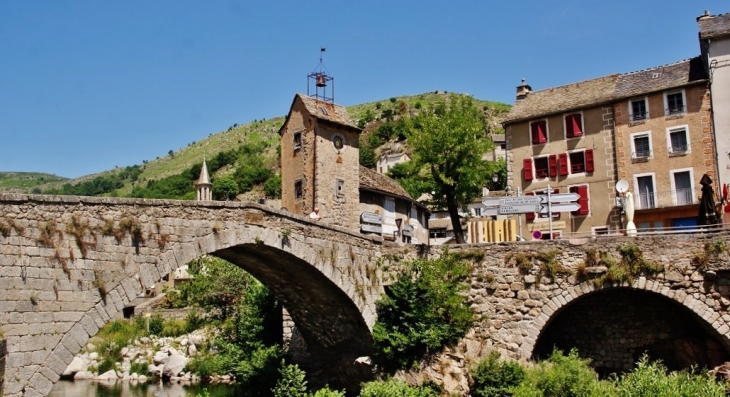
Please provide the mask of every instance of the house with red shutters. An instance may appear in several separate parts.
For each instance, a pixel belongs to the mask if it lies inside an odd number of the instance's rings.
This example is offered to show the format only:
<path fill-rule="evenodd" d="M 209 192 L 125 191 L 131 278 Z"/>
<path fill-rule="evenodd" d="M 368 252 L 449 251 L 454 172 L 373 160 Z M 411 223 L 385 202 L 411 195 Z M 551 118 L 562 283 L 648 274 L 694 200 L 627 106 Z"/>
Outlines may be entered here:
<path fill-rule="evenodd" d="M 578 194 L 579 209 L 553 215 L 553 237 L 590 236 L 623 232 L 625 221 L 615 187 L 618 180 L 625 180 L 633 197 L 635 212 L 634 222 L 640 233 L 664 232 L 671 229 L 695 226 L 698 212 L 699 181 L 704 173 L 715 179 L 717 174 L 715 140 L 712 132 L 709 82 L 702 60 L 699 57 L 626 74 L 614 74 L 563 86 L 534 91 L 523 81 L 517 88 L 517 100 L 503 123 L 506 132 L 508 185 L 526 195 L 542 194 L 550 187 L 554 193 L 572 192 Z M 548 239 L 548 214 L 524 214 L 528 232 L 538 230 Z"/>
<path fill-rule="evenodd" d="M 614 206 L 616 177 L 614 141 L 613 95 L 619 75 L 615 74 L 563 86 L 534 91 L 523 81 L 517 88 L 517 100 L 503 123 L 506 136 L 508 183 L 512 191 L 527 195 L 544 194 L 549 187 L 553 193 L 577 193 L 579 208 L 571 212 L 552 214 L 552 236 L 548 233 L 550 229 L 548 214 L 532 213 L 522 215 L 523 234 L 527 235 L 535 231 L 541 231 L 543 238 L 554 238 L 606 234 L 620 229 L 619 211 Z"/>

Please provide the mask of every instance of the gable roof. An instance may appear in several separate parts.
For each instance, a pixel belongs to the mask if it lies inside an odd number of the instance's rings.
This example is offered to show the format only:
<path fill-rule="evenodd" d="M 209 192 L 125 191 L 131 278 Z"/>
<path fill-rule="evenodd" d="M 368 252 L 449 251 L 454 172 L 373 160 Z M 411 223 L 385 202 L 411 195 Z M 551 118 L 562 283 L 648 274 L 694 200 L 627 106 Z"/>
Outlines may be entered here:
<path fill-rule="evenodd" d="M 707 17 L 701 16 L 703 17 L 698 18 L 699 30 L 700 39 L 705 39 L 728 35 L 730 35 L 730 13 L 729 13 Z"/>
<path fill-rule="evenodd" d="M 643 94 L 676 88 L 703 81 L 707 79 L 703 62 L 700 57 L 696 57 L 671 64 L 656 67 L 620 75 L 615 89 L 614 98 L 617 100 L 631 97 Z"/>
<path fill-rule="evenodd" d="M 388 177 L 368 168 L 363 166 L 359 166 L 359 186 L 361 190 L 367 190 L 399 198 L 414 203 L 420 207 L 426 208 L 425 206 L 412 198 L 398 182 Z"/>
<path fill-rule="evenodd" d="M 280 136 L 287 124 L 288 119 L 297 100 L 301 101 L 310 115 L 318 119 L 333 123 L 360 131 L 362 130 L 354 124 L 345 107 L 332 103 L 323 101 L 298 93 L 294 98 L 286 119 L 279 131 Z"/>
<path fill-rule="evenodd" d="M 612 74 L 606 76 L 567 85 L 531 92 L 522 100 L 517 101 L 505 118 L 504 123 L 507 124 L 532 118 L 537 116 L 553 114 L 610 102 L 619 74 Z"/>

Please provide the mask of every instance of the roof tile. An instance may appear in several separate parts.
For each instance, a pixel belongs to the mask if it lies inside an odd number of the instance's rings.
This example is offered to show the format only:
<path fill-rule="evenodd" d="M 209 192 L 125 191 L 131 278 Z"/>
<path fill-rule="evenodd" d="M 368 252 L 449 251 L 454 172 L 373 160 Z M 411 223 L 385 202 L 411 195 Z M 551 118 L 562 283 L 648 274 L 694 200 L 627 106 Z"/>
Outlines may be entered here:
<path fill-rule="evenodd" d="M 730 13 L 713 16 L 708 18 L 702 18 L 698 19 L 700 38 L 704 39 L 728 35 L 730 35 Z"/>

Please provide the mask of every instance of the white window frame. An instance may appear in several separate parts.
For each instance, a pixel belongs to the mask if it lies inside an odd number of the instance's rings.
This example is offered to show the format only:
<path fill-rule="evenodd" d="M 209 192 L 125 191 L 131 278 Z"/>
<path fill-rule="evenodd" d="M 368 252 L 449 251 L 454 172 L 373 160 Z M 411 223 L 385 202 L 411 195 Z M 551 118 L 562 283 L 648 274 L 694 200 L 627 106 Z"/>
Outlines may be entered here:
<path fill-rule="evenodd" d="M 586 134 L 584 126 L 584 122 L 585 118 L 584 117 L 582 109 L 581 111 L 568 112 L 563 114 L 562 117 L 564 139 L 579 139 L 583 138 Z M 567 126 L 565 120 L 565 119 L 568 115 L 572 115 L 573 114 L 580 114 L 581 116 L 581 129 L 582 135 L 577 137 L 568 137 L 567 134 Z"/>
<path fill-rule="evenodd" d="M 631 144 L 631 157 L 632 161 L 635 160 L 649 159 L 653 158 L 653 148 L 652 135 L 650 130 L 648 131 L 644 131 L 632 133 L 630 134 Z M 649 155 L 646 157 L 635 157 L 634 154 L 637 153 L 635 142 L 635 138 L 640 136 L 648 136 L 649 144 Z"/>
<path fill-rule="evenodd" d="M 666 136 L 668 148 L 668 154 L 676 156 L 683 155 L 691 153 L 690 135 L 689 130 L 689 125 L 683 124 L 684 125 L 679 125 L 671 127 L 666 128 Z M 672 148 L 671 133 L 681 129 L 684 129 L 686 142 L 687 142 L 687 148 L 686 152 L 673 152 Z"/>
<path fill-rule="evenodd" d="M 690 204 L 694 204 L 695 192 L 694 178 L 693 167 L 688 167 L 690 168 L 672 169 L 669 171 L 670 181 L 670 188 L 672 192 L 676 192 L 675 178 L 675 174 L 683 172 L 689 172 L 690 180 L 691 195 L 690 196 L 691 200 Z M 672 202 L 674 206 L 678 205 L 677 200 L 677 196 L 674 194 L 672 194 Z"/>
<path fill-rule="evenodd" d="M 632 98 L 628 100 L 629 122 L 632 123 L 638 123 L 646 121 L 650 118 L 649 107 L 648 97 L 644 96 L 645 97 L 638 97 Z M 633 120 L 633 111 L 632 102 L 638 101 L 643 100 L 646 110 L 646 115 L 644 119 L 638 120 Z"/>
<path fill-rule="evenodd" d="M 537 181 L 548 180 L 550 177 L 550 168 L 549 155 L 545 155 L 541 156 L 535 156 L 531 158 L 533 166 L 533 181 Z M 547 169 L 546 167 L 547 172 L 545 177 L 539 177 L 538 174 L 536 166 L 536 159 L 545 159 L 547 163 Z"/>
<path fill-rule="evenodd" d="M 678 90 L 667 91 L 663 94 L 664 108 L 665 117 L 670 117 L 683 115 L 687 113 L 687 103 L 685 91 L 683 88 Z M 683 108 L 681 112 L 673 113 L 669 113 L 668 95 L 678 94 L 676 93 L 681 93 L 682 97 Z"/>
<path fill-rule="evenodd" d="M 605 236 L 610 236 L 611 234 L 611 229 L 609 225 L 604 225 L 600 226 L 592 226 L 591 229 L 591 233 L 592 237 Z M 604 230 L 607 232 L 604 234 L 600 234 L 600 235 L 596 232 L 600 230 Z"/>
<path fill-rule="evenodd" d="M 582 182 L 584 183 L 576 183 L 568 185 L 566 193 L 570 193 L 570 188 L 576 186 L 587 186 L 588 204 L 589 202 L 589 210 L 588 214 L 584 215 L 573 215 L 572 212 L 568 212 L 568 214 L 571 218 L 575 218 L 579 217 L 583 218 L 587 218 L 592 216 L 592 207 L 591 188 L 591 184 L 587 182 Z"/>
<path fill-rule="evenodd" d="M 536 146 L 545 145 L 550 143 L 550 130 L 549 123 L 547 118 L 544 118 L 540 119 L 535 119 L 528 122 L 528 133 L 529 141 L 531 146 Z M 532 124 L 540 121 L 544 121 L 545 125 L 546 142 L 542 143 L 533 143 L 532 136 Z"/>
<path fill-rule="evenodd" d="M 635 209 L 637 210 L 644 209 L 650 209 L 657 208 L 657 204 L 658 199 L 657 194 L 657 180 L 655 172 L 646 172 L 648 173 L 634 174 L 633 177 L 633 189 Z M 653 201 L 654 206 L 650 208 L 642 208 L 636 205 L 636 201 L 641 193 L 638 187 L 638 178 L 647 176 L 651 176 L 652 180 L 653 189 L 652 193 Z"/>
<path fill-rule="evenodd" d="M 586 166 L 586 162 L 585 153 L 586 149 L 584 148 L 585 149 L 580 149 L 570 150 L 566 151 L 568 164 L 568 173 L 567 177 L 570 177 L 574 175 L 576 176 L 580 176 L 581 177 L 586 175 L 586 171 L 585 170 Z M 570 158 L 570 155 L 574 153 L 579 153 L 577 152 L 581 152 L 583 153 L 584 165 L 584 171 L 580 172 L 574 173 L 572 169 L 572 162 Z"/>

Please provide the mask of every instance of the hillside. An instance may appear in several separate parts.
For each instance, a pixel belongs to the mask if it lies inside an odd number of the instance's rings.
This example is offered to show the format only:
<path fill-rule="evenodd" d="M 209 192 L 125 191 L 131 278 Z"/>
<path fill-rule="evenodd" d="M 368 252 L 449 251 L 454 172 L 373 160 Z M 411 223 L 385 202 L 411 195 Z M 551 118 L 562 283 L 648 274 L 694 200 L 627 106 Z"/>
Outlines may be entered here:
<path fill-rule="evenodd" d="M 69 179 L 51 174 L 44 173 L 24 172 L 0 172 L 0 191 L 4 191 L 9 192 L 13 191 L 22 192 L 28 192 L 39 186 L 53 182 L 60 182 L 69 181 Z"/>
<path fill-rule="evenodd" d="M 210 164 L 216 156 L 253 141 L 261 143 L 256 146 L 262 148 L 259 154 L 264 166 L 274 171 L 278 170 L 278 131 L 284 121 L 284 115 L 270 119 L 255 120 L 245 124 L 234 124 L 226 130 L 212 133 L 198 141 L 192 142 L 178 151 L 165 153 L 154 159 L 143 161 L 143 164 L 114 169 L 70 180 L 44 174 L 23 173 L 25 179 L 13 179 L 5 185 L 0 177 L 0 191 L 31 192 L 50 192 L 60 194 L 80 194 L 126 196 L 132 195 L 135 188 L 148 185 L 152 182 L 171 178 L 182 173 L 192 174 L 205 156 Z M 371 131 L 384 123 L 405 114 L 413 114 L 445 97 L 448 93 L 435 91 L 418 95 L 395 97 L 384 100 L 346 107 L 351 117 L 365 131 Z M 497 102 L 476 100 L 489 117 L 491 131 L 501 130 L 499 123 L 500 116 L 508 111 L 511 106 Z M 226 163 L 212 171 L 213 178 L 235 173 L 235 164 Z M 62 191 L 65 185 L 78 186 L 83 184 L 94 186 L 92 188 L 82 189 L 83 193 Z M 281 109 L 283 113 L 289 109 Z"/>

